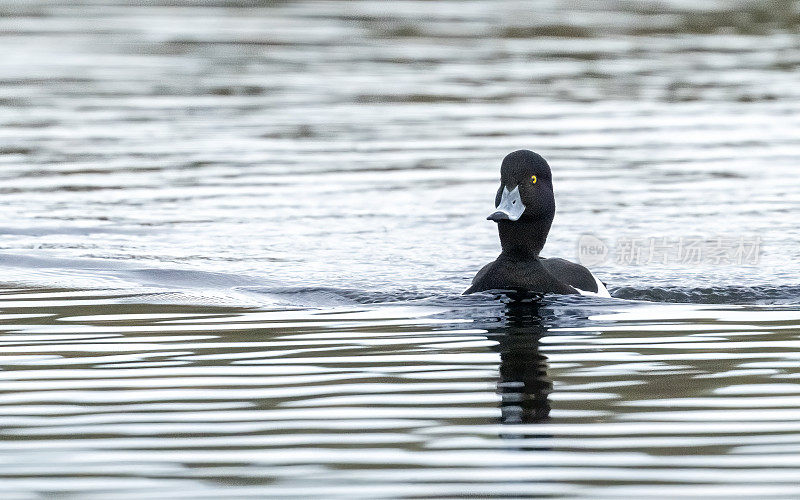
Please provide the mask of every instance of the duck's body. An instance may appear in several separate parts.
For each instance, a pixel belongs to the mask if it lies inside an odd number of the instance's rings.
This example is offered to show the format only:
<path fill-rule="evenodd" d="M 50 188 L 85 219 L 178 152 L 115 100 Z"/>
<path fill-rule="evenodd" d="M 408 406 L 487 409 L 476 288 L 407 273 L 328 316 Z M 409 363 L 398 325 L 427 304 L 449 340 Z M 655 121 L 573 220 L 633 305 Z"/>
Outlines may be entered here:
<path fill-rule="evenodd" d="M 518 259 L 501 254 L 496 260 L 484 266 L 476 275 L 471 286 L 463 293 L 467 294 L 489 290 L 507 290 L 517 292 L 540 294 L 548 293 L 594 295 L 604 297 L 611 297 L 604 285 L 586 267 L 558 258 L 544 258 Z"/>
<path fill-rule="evenodd" d="M 495 200 L 496 211 L 487 218 L 497 222 L 503 251 L 497 259 L 483 267 L 477 274 L 465 294 L 489 290 L 500 290 L 536 294 L 579 294 L 611 297 L 604 285 L 587 268 L 560 258 L 543 258 L 539 254 L 545 243 L 555 212 L 555 206 L 550 169 L 546 161 L 537 154 L 524 149 L 507 155 L 501 167 L 501 185 Z"/>

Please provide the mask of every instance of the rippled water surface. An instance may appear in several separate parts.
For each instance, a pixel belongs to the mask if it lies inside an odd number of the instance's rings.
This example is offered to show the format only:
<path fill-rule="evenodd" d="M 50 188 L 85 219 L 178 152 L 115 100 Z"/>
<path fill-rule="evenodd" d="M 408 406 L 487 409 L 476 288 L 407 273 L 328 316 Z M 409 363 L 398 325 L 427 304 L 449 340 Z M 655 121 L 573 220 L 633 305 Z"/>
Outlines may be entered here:
<path fill-rule="evenodd" d="M 694 498 L 798 498 L 800 494 L 800 175 L 800 5 L 797 1 L 535 2 L 503 1 L 346 2 L 0 1 L 0 498 L 402 498 L 441 497 Z M 551 161 L 558 209 L 545 253 L 575 260 L 581 234 L 606 243 L 610 254 L 591 268 L 610 288 L 613 300 L 550 296 L 541 304 L 515 304 L 489 295 L 461 297 L 475 271 L 499 252 L 495 226 L 488 220 L 503 155 L 517 148 L 535 149 Z M 695 260 L 657 259 L 649 246 L 660 241 L 672 251 L 689 240 L 701 241 L 706 255 Z M 757 240 L 757 252 L 743 264 L 714 257 L 714 247 Z M 625 254 L 624 242 L 640 241 L 643 255 Z"/>

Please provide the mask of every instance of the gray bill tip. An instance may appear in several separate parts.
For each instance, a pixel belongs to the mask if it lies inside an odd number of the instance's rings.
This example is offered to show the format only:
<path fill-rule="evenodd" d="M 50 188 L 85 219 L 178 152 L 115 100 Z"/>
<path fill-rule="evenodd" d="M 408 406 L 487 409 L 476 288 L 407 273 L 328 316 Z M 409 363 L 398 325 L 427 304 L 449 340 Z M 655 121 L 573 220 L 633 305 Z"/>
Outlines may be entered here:
<path fill-rule="evenodd" d="M 519 185 L 509 192 L 507 187 L 503 187 L 500 204 L 496 207 L 496 211 L 486 218 L 496 222 L 500 220 L 504 220 L 517 221 L 522 215 L 526 208 L 521 199 L 519 191 Z"/>

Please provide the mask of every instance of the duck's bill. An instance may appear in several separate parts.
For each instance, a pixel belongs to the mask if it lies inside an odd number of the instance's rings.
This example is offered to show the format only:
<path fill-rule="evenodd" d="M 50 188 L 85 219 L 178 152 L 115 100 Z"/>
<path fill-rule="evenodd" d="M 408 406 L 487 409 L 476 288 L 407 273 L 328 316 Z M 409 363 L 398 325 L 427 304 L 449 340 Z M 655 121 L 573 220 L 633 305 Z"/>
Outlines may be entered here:
<path fill-rule="evenodd" d="M 519 185 L 510 191 L 504 186 L 502 194 L 500 204 L 496 207 L 496 211 L 486 218 L 489 220 L 496 221 L 505 220 L 516 221 L 521 217 L 524 212 L 526 207 L 522 202 L 519 191 Z"/>

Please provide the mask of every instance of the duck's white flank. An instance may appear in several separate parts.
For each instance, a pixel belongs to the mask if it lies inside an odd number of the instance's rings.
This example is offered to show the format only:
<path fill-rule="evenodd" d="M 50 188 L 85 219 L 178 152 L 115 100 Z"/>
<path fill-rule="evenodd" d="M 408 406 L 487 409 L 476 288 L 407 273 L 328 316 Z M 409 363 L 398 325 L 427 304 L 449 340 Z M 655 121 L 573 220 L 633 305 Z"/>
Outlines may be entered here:
<path fill-rule="evenodd" d="M 611 298 L 610 294 L 606 288 L 600 280 L 592 273 L 590 273 L 596 282 L 597 292 L 586 291 L 579 289 L 576 286 L 575 288 L 581 295 L 588 296 L 593 296 L 607 298 Z"/>

